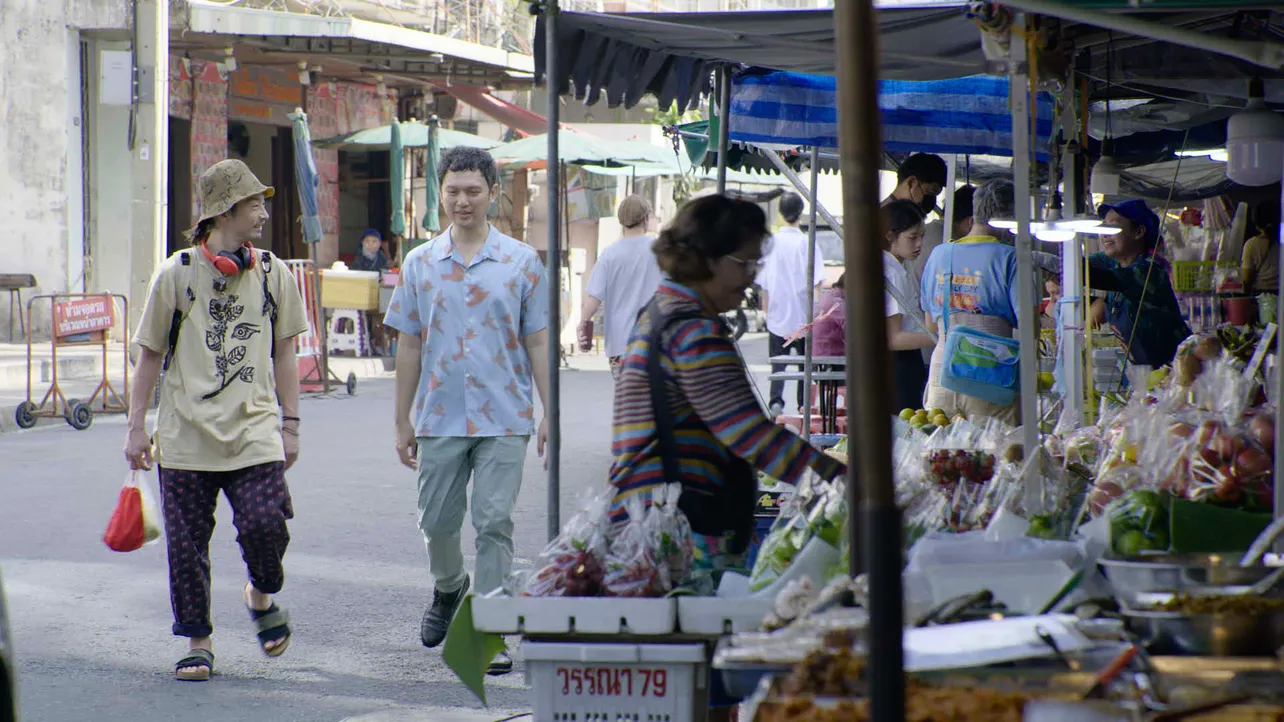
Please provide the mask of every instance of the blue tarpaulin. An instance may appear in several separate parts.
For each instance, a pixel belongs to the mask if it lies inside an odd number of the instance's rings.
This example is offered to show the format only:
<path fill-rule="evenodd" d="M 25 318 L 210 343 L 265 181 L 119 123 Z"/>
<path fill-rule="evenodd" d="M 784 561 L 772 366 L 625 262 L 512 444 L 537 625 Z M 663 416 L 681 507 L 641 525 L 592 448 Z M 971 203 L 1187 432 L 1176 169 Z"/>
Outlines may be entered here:
<path fill-rule="evenodd" d="M 982 75 L 936 81 L 880 81 L 879 104 L 882 112 L 884 149 L 889 152 L 912 152 L 1012 156 L 1011 121 L 1008 79 L 999 77 Z M 838 148 L 837 84 L 833 76 L 748 70 L 733 79 L 730 136 L 732 141 Z M 1031 139 L 1038 156 L 1046 158 L 1054 126 L 1054 104 L 1051 94 L 1039 93 L 1037 104 L 1037 137 Z"/>
<path fill-rule="evenodd" d="M 318 176 L 313 155 L 309 129 L 306 114 L 299 111 L 288 115 L 292 123 L 294 149 L 295 175 L 302 211 L 301 217 L 302 235 L 305 243 L 313 244 L 319 242 L 323 235 L 318 213 L 317 187 Z"/>

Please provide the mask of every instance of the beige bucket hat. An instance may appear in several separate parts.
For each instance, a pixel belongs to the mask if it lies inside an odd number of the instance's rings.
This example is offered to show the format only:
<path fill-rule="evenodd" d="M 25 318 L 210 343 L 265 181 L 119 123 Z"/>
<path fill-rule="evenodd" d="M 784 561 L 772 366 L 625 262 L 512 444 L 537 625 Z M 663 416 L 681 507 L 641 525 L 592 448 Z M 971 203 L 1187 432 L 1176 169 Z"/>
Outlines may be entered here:
<path fill-rule="evenodd" d="M 203 221 L 220 216 L 228 212 L 239 202 L 260 194 L 269 199 L 274 195 L 274 187 L 263 185 L 243 161 L 235 159 L 228 159 L 219 162 L 205 170 L 198 178 L 198 191 L 200 215 L 195 224 L 198 225 Z"/>

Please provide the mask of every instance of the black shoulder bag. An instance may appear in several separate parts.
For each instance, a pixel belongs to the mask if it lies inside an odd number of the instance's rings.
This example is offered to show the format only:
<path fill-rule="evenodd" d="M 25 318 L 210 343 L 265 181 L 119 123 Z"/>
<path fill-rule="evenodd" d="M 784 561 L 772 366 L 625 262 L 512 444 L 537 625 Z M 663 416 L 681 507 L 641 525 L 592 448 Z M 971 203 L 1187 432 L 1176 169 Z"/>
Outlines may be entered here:
<path fill-rule="evenodd" d="M 647 308 L 651 326 L 647 367 L 657 439 L 665 477 L 668 482 L 680 482 L 683 488 L 678 507 L 684 512 L 694 532 L 702 535 L 726 537 L 730 554 L 741 554 L 746 551 L 753 531 L 754 520 L 753 515 L 757 489 L 757 475 L 752 466 L 728 449 L 729 460 L 722 466 L 722 485 L 715 490 L 698 487 L 688 481 L 681 472 L 672 415 L 668 402 L 661 356 L 663 352 L 662 336 L 665 329 L 674 322 L 704 318 L 696 313 L 679 314 L 665 318 L 653 301 Z"/>

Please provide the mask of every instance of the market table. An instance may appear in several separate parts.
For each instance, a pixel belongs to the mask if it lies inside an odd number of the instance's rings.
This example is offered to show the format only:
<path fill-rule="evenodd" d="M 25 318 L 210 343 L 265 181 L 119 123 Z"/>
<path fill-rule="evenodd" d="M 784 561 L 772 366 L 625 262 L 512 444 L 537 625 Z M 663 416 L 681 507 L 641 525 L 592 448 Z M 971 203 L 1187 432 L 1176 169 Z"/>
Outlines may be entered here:
<path fill-rule="evenodd" d="M 812 371 L 809 378 L 818 385 L 820 413 L 822 424 L 822 433 L 830 434 L 837 433 L 838 401 L 838 389 L 846 383 L 847 378 L 845 370 Z M 806 382 L 807 378 L 805 371 L 783 371 L 771 373 L 768 377 L 770 381 L 796 381 L 801 384 Z M 835 366 L 845 366 L 846 358 L 839 356 L 812 357 L 815 365 Z M 769 358 L 772 363 L 785 363 L 780 359 L 798 358 L 802 357 L 776 356 Z"/>

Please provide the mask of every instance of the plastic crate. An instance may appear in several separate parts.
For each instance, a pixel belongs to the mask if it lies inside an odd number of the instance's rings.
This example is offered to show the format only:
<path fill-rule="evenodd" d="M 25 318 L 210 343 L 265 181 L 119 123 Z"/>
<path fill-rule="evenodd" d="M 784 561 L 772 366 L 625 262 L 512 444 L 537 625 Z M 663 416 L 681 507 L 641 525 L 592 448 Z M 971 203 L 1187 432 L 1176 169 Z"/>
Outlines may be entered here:
<path fill-rule="evenodd" d="M 653 722 L 689 722 L 696 718 L 695 711 L 708 706 L 708 654 L 704 644 L 594 644 L 522 642 L 519 653 L 525 664 L 527 683 L 533 698 L 533 719 L 537 722 L 607 720 L 635 720 Z"/>
<path fill-rule="evenodd" d="M 508 597 L 498 588 L 487 595 L 473 597 L 474 625 L 478 631 L 503 634 L 667 635 L 676 631 L 677 605 L 673 598 L 620 598 Z"/>
<path fill-rule="evenodd" d="M 1215 290 L 1219 270 L 1233 272 L 1238 268 L 1236 263 L 1219 263 L 1211 261 L 1177 261 L 1172 264 L 1173 270 L 1173 287 L 1175 292 L 1183 293 L 1196 292 L 1210 292 Z"/>

